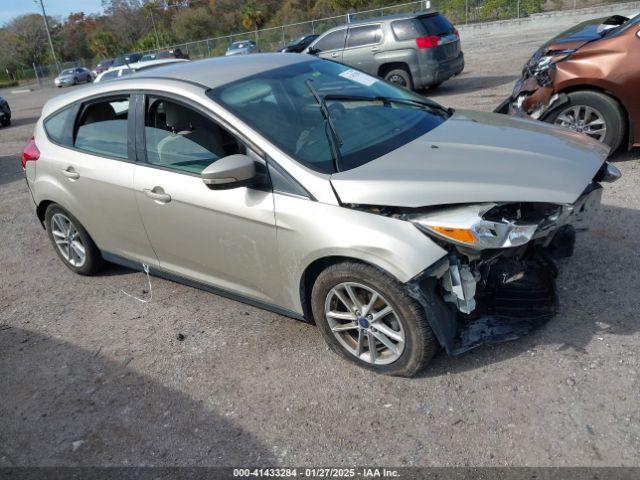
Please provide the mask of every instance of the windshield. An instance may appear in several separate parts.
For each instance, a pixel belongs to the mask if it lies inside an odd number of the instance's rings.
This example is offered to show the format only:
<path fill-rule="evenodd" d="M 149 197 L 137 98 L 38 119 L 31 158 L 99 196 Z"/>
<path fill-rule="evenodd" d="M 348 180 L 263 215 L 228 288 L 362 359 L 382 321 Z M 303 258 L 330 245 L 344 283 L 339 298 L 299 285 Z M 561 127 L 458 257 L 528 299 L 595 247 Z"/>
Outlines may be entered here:
<path fill-rule="evenodd" d="M 250 44 L 250 42 L 239 42 L 237 43 L 232 43 L 229 48 L 229 50 L 232 50 L 244 48 L 248 47 Z"/>
<path fill-rule="evenodd" d="M 447 119 L 449 114 L 445 109 L 425 107 L 426 99 L 346 66 L 325 60 L 316 60 L 274 69 L 210 90 L 207 94 L 254 128 L 294 159 L 318 172 L 329 173 L 356 168 L 394 150 L 437 127 Z M 332 138 L 330 130 L 334 130 L 340 140 L 338 166 L 332 148 Z M 308 81 L 325 105 L 330 117 L 329 123 L 308 85 Z M 381 102 L 380 98 L 404 99 L 408 102 Z"/>
<path fill-rule="evenodd" d="M 74 73 L 74 69 L 66 69 L 68 70 L 63 70 L 60 75 L 73 75 Z"/>

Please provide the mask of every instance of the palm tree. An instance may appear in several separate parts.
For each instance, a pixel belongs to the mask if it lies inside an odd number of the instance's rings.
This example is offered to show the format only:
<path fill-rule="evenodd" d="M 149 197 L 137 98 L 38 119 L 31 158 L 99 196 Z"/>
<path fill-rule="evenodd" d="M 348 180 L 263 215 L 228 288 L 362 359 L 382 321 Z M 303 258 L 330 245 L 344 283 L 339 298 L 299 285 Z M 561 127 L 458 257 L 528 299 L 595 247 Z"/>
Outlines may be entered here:
<path fill-rule="evenodd" d="M 264 15 L 260 7 L 256 5 L 255 1 L 252 0 L 245 4 L 241 9 L 240 14 L 243 26 L 248 29 L 253 30 L 257 30 L 264 22 Z"/>

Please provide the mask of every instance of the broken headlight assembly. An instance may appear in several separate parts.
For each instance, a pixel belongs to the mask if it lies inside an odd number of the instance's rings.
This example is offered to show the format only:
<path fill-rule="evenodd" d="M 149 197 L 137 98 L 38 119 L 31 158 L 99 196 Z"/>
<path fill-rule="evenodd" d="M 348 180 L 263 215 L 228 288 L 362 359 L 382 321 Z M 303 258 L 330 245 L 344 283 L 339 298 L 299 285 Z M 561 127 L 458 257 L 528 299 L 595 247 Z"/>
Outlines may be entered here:
<path fill-rule="evenodd" d="M 574 50 L 553 50 L 555 51 L 550 51 L 541 56 L 534 56 L 528 63 L 526 67 L 536 79 L 540 85 L 547 85 L 551 82 L 550 71 L 554 68 L 557 63 L 566 59 L 576 51 Z"/>
<path fill-rule="evenodd" d="M 496 204 L 475 204 L 458 207 L 447 208 L 431 213 L 410 215 L 406 218 L 418 228 L 427 234 L 454 244 L 474 250 L 496 249 L 516 247 L 526 244 L 533 238 L 539 225 L 535 223 L 520 222 L 505 218 L 487 218 L 486 214 L 496 207 Z"/>

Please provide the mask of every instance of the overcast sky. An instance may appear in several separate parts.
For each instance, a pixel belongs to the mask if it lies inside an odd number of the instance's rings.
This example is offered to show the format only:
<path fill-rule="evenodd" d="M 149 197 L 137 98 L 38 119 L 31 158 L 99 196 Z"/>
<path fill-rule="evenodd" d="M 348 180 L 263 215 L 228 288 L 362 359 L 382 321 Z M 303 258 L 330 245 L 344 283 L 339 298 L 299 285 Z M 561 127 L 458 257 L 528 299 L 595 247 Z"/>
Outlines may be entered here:
<path fill-rule="evenodd" d="M 47 15 L 57 17 L 66 17 L 69 13 L 81 11 L 85 13 L 102 13 L 101 0 L 43 0 Z M 16 16 L 29 13 L 41 13 L 40 5 L 38 0 L 0 0 L 0 25 L 3 25 Z"/>

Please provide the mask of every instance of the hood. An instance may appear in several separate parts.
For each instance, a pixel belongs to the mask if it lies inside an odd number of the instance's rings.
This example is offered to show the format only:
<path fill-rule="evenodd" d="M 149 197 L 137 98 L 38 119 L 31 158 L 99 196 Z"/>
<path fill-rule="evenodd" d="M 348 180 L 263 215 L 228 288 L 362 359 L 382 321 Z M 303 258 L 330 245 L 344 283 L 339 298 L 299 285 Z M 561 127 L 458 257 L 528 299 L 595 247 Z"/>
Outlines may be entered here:
<path fill-rule="evenodd" d="M 575 50 L 592 41 L 597 40 L 602 38 L 602 32 L 620 25 L 629 19 L 618 15 L 613 16 L 589 20 L 576 25 L 558 35 L 542 45 L 538 52 L 545 54 L 547 51 L 560 50 Z"/>
<path fill-rule="evenodd" d="M 584 135 L 543 123 L 496 114 L 460 110 L 439 126 L 408 144 L 357 168 L 332 175 L 331 182 L 342 203 L 407 207 L 486 202 L 528 202 L 573 203 L 589 184 L 608 154 L 608 147 Z"/>

